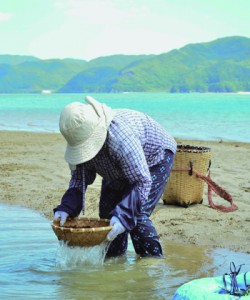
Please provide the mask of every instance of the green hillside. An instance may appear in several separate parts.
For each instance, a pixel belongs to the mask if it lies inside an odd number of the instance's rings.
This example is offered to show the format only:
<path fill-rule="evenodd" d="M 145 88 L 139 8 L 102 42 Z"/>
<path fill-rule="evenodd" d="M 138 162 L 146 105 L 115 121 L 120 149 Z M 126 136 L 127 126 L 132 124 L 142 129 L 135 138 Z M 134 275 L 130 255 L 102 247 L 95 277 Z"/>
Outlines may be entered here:
<path fill-rule="evenodd" d="M 5 64 L 16 65 L 24 62 L 31 61 L 38 61 L 39 59 L 35 57 L 31 56 L 12 55 L 7 55 L 7 54 L 5 55 L 0 55 L 0 64 Z"/>
<path fill-rule="evenodd" d="M 143 91 L 154 92 L 158 91 L 167 92 L 223 92 L 246 91 L 250 91 L 250 38 L 233 37 L 216 40 L 210 43 L 196 44 L 185 46 L 179 50 L 175 50 L 165 54 L 160 55 L 152 59 L 139 64 L 131 68 L 127 68 L 123 70 L 117 82 L 113 87 L 116 91 L 124 90 L 131 91 L 129 90 L 133 85 L 133 91 Z"/>
<path fill-rule="evenodd" d="M 63 60 L 56 59 L 47 60 L 27 61 L 20 64 L 14 65 L 8 65 L 4 64 L 0 65 L 0 93 L 37 93 L 47 89 L 49 90 L 56 91 L 63 85 L 71 78 L 80 72 L 83 68 L 85 62 Z"/>
<path fill-rule="evenodd" d="M 158 55 L 116 55 L 96 58 L 88 62 L 83 60 L 67 59 L 62 60 L 58 59 L 43 60 L 28 56 L 22 56 L 0 55 L 0 93 L 40 93 L 43 89 L 61 93 L 78 93 L 91 92 L 100 93 L 123 92 L 169 92 L 173 93 L 202 92 L 227 92 L 250 91 L 250 38 L 242 37 L 226 37 L 211 42 L 186 45 L 182 48 Z"/>
<path fill-rule="evenodd" d="M 139 62 L 152 58 L 154 55 L 113 55 L 114 56 L 102 57 L 92 60 L 87 64 L 82 72 L 78 74 L 74 77 L 64 86 L 57 91 L 60 93 L 72 93 L 72 91 L 75 93 L 81 93 L 85 92 L 90 93 L 108 93 L 113 92 L 113 84 L 117 81 L 117 77 L 119 77 L 119 73 L 123 68 L 134 65 Z"/>

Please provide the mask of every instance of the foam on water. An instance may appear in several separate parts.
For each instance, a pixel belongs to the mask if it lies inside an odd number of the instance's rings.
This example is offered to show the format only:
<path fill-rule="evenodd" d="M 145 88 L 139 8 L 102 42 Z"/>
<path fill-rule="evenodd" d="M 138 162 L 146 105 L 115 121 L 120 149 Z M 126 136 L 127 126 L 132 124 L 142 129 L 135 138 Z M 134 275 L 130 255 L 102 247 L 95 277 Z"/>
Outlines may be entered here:
<path fill-rule="evenodd" d="M 78 268 L 82 266 L 89 265 L 103 265 L 105 257 L 109 243 L 104 241 L 102 244 L 91 247 L 69 247 L 65 242 L 60 242 L 57 250 L 56 261 L 56 267 L 61 270 L 65 269 Z"/>

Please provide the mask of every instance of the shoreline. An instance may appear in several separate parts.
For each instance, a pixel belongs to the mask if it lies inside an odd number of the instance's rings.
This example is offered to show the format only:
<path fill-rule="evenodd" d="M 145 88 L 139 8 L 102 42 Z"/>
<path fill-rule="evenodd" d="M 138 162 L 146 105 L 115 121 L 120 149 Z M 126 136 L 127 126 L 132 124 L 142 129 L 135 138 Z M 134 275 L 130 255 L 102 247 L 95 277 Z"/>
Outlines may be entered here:
<path fill-rule="evenodd" d="M 233 140 L 224 139 L 219 137 L 215 139 L 202 139 L 193 137 L 193 138 L 184 137 L 179 136 L 181 137 L 174 137 L 176 141 L 184 142 L 188 142 L 189 141 L 193 143 L 197 141 L 199 143 L 223 143 L 235 143 L 246 144 L 250 144 L 250 140 L 248 141 Z M 18 130 L 0 129 L 0 134 L 3 133 L 12 132 L 18 134 L 26 133 L 35 134 L 49 134 L 60 135 L 60 131 L 52 131 L 46 130 L 48 131 L 42 130 L 38 130 L 36 131 L 32 130 L 28 130 L 22 129 Z"/>
<path fill-rule="evenodd" d="M 249 172 L 250 168 L 250 143 L 236 142 L 188 140 L 176 139 L 178 144 L 183 144 L 210 147 L 212 156 L 211 179 L 232 195 L 234 202 L 239 207 L 237 211 L 229 213 L 220 212 L 208 207 L 206 186 L 205 184 L 203 202 L 186 208 L 170 205 L 164 205 L 161 199 L 151 218 L 162 240 L 167 240 L 180 243 L 230 249 L 236 251 L 250 253 L 250 204 L 249 200 L 250 190 Z M 48 220 L 52 220 L 53 216 L 52 210 L 59 202 L 68 185 L 70 177 L 70 171 L 64 159 L 65 142 L 60 133 L 46 132 L 0 131 L 2 160 L 1 169 L 0 201 L 7 204 L 19 205 L 36 210 L 45 216 Z M 98 200 L 100 192 L 101 178 L 97 177 L 93 185 L 88 188 L 86 195 L 86 216 L 98 217 Z M 222 204 L 227 206 L 227 202 L 213 193 L 213 201 L 218 204 Z"/>

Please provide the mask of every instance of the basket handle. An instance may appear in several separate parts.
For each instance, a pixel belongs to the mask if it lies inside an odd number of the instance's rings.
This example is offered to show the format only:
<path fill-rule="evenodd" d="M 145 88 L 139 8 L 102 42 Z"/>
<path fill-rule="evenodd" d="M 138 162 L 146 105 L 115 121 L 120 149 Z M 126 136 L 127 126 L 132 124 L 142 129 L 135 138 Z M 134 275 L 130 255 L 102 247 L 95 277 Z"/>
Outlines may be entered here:
<path fill-rule="evenodd" d="M 205 176 L 202 174 L 193 169 L 193 171 L 196 175 L 199 178 L 206 182 L 208 186 L 208 200 L 210 207 L 221 211 L 224 212 L 230 212 L 234 211 L 238 209 L 237 205 L 233 203 L 233 201 L 232 197 L 227 191 L 222 188 L 211 179 L 210 174 L 210 168 L 208 171 L 208 176 Z M 213 191 L 222 198 L 226 200 L 230 203 L 230 206 L 228 207 L 221 205 L 215 204 L 212 199 L 212 191 Z"/>

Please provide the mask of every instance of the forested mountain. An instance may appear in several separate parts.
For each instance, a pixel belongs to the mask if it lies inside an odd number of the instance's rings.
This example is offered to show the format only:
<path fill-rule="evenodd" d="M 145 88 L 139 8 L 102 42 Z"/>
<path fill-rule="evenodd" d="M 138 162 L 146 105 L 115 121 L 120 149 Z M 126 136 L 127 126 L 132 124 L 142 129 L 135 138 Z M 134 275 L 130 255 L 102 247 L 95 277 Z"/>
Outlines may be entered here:
<path fill-rule="evenodd" d="M 228 37 L 205 43 L 190 44 L 182 48 L 158 55 L 116 55 L 96 58 L 88 62 L 83 60 L 67 59 L 57 59 L 43 60 L 28 56 L 20 56 L 0 55 L 0 93 L 39 93 L 43 90 L 49 90 L 62 93 L 107 92 L 169 92 L 173 93 L 180 92 L 227 92 L 250 91 L 250 38 L 242 37 Z"/>
<path fill-rule="evenodd" d="M 117 82 L 113 87 L 118 90 L 124 90 L 125 87 L 130 87 L 132 83 L 135 91 L 145 91 L 190 92 L 219 92 L 250 91 L 250 39 L 240 37 L 222 38 L 209 43 L 194 44 L 188 45 L 180 49 L 165 53 L 145 62 L 141 63 L 136 66 L 127 68 L 122 71 Z"/>
<path fill-rule="evenodd" d="M 12 55 L 11 55 L 0 55 L 0 65 L 3 64 L 17 65 L 18 64 L 29 61 L 38 61 L 39 59 L 35 57 L 31 56 Z"/>

